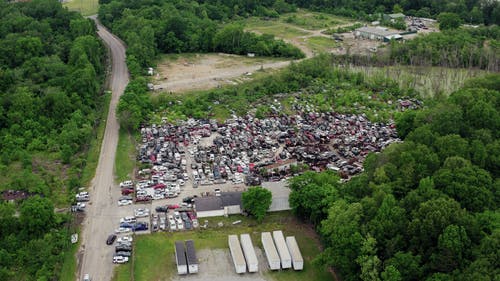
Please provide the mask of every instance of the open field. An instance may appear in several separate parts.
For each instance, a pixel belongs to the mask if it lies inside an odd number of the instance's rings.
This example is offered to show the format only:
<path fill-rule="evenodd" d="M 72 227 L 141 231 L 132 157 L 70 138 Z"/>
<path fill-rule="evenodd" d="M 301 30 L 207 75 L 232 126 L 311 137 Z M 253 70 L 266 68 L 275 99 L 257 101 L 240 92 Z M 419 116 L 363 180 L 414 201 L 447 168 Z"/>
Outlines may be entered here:
<path fill-rule="evenodd" d="M 481 75 L 486 74 L 486 71 L 475 69 L 462 69 L 438 67 L 420 67 L 406 66 L 376 67 L 365 67 L 358 66 L 350 68 L 354 71 L 359 71 L 372 78 L 381 77 L 388 77 L 398 82 L 400 87 L 414 89 L 419 93 L 421 97 L 430 98 L 440 94 L 448 95 L 460 88 L 467 79 Z"/>
<path fill-rule="evenodd" d="M 302 9 L 298 9 L 297 12 L 284 14 L 280 16 L 280 21 L 295 25 L 305 29 L 314 30 L 319 29 L 323 29 L 334 26 L 341 25 L 352 22 L 354 20 L 347 18 L 338 16 L 330 14 L 309 11 Z"/>
<path fill-rule="evenodd" d="M 63 6 L 68 8 L 69 10 L 74 11 L 80 12 L 83 16 L 87 16 L 97 14 L 99 6 L 98 1 L 99 0 L 66 0 L 64 1 L 63 2 Z"/>
<path fill-rule="evenodd" d="M 335 50 L 335 49 L 340 45 L 333 40 L 333 39 L 325 37 L 319 36 L 312 36 L 314 37 L 309 37 L 304 39 L 306 46 L 310 49 L 315 53 L 329 52 L 329 53 Z"/>
<path fill-rule="evenodd" d="M 316 235 L 310 226 L 297 221 L 289 212 L 270 213 L 263 223 L 258 224 L 252 219 L 241 216 L 207 218 L 208 226 L 206 230 L 199 229 L 195 231 L 168 233 L 158 233 L 151 235 L 136 236 L 133 262 L 119 266 L 115 272 L 115 281 L 130 280 L 128 272 L 132 272 L 134 280 L 178 280 L 173 251 L 173 243 L 177 240 L 193 239 L 198 252 L 198 257 L 201 261 L 200 268 L 206 272 L 201 272 L 196 276 L 189 276 L 181 278 L 183 280 L 187 279 L 198 280 L 203 277 L 213 278 L 215 275 L 217 280 L 283 280 L 292 281 L 306 280 L 325 281 L 333 278 L 326 268 L 319 267 L 310 263 L 320 251 Z M 233 234 L 250 233 L 255 247 L 259 248 L 263 252 L 259 234 L 264 231 L 269 231 L 282 229 L 286 236 L 295 235 L 305 261 L 304 270 L 300 272 L 290 270 L 275 272 L 264 271 L 254 274 L 235 275 L 227 244 L 227 234 Z M 259 257 L 259 269 L 265 269 L 267 264 Z M 235 225 L 231 223 L 237 220 L 242 220 L 240 224 Z M 222 227 L 216 226 L 220 222 L 224 223 Z M 201 219 L 199 223 L 203 224 L 205 220 Z M 209 268 L 206 264 L 210 264 Z"/>
<path fill-rule="evenodd" d="M 264 69 L 273 68 L 280 68 L 288 65 L 289 61 L 276 58 L 251 57 L 225 54 L 188 54 L 184 55 L 167 55 L 158 63 L 157 72 L 152 81 L 155 85 L 155 89 L 173 92 L 182 92 L 208 89 L 218 87 L 229 84 L 235 84 L 252 79 L 255 75 L 254 72 Z"/>

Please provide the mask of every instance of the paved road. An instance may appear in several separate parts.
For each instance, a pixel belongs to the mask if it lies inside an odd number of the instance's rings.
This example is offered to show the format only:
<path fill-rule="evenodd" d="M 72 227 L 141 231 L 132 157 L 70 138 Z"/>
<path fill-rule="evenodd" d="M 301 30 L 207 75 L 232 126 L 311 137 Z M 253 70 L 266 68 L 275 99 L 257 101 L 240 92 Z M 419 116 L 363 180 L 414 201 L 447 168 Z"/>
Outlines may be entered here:
<path fill-rule="evenodd" d="M 126 207 L 117 207 L 117 200 L 120 191 L 114 186 L 114 162 L 118 139 L 119 125 L 115 114 L 118 101 L 129 80 L 128 71 L 125 62 L 125 45 L 101 25 L 97 24 L 98 34 L 110 49 L 112 61 L 112 69 L 110 83 L 112 94 L 105 132 L 95 176 L 91 183 L 89 190 L 91 198 L 86 211 L 87 213 L 83 225 L 81 237 L 81 246 L 78 256 L 78 277 L 80 281 L 84 273 L 89 273 L 93 280 L 106 281 L 111 279 L 113 271 L 112 260 L 112 247 L 107 247 L 105 243 L 106 237 L 117 227 L 118 221 L 122 214 L 130 215 L 131 209 Z"/>

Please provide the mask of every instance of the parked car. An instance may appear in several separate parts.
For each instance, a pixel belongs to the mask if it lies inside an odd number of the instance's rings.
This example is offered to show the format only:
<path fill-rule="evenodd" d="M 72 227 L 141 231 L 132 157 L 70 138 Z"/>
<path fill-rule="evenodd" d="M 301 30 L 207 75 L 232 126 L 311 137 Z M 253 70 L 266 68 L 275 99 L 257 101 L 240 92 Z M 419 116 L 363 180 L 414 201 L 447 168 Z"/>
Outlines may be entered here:
<path fill-rule="evenodd" d="M 141 231 L 148 230 L 148 224 L 146 223 L 139 222 L 137 223 L 133 226 L 133 230 L 136 231 Z"/>
<path fill-rule="evenodd" d="M 126 222 L 122 222 L 124 223 L 120 223 L 120 228 L 133 228 L 134 224 L 132 223 Z"/>
<path fill-rule="evenodd" d="M 119 200 L 118 202 L 118 206 L 123 206 L 130 205 L 132 204 L 132 200 Z"/>
<path fill-rule="evenodd" d="M 126 241 L 120 241 L 122 242 L 117 242 L 117 246 L 125 246 L 130 247 L 132 246 L 132 242 Z"/>
<path fill-rule="evenodd" d="M 117 233 L 127 233 L 131 231 L 131 229 L 129 228 L 120 227 L 116 229 L 115 232 L 115 233 L 119 234 Z"/>
<path fill-rule="evenodd" d="M 133 197 L 129 195 L 124 195 L 120 197 L 119 200 L 133 200 Z"/>
<path fill-rule="evenodd" d="M 107 245 L 112 245 L 116 239 L 117 237 L 118 236 L 114 234 L 110 234 L 107 239 L 106 242 Z"/>
<path fill-rule="evenodd" d="M 84 274 L 82 281 L 91 281 L 90 275 L 88 274 Z"/>
<path fill-rule="evenodd" d="M 131 252 L 123 251 L 119 251 L 121 252 L 117 252 L 116 251 L 115 256 L 130 257 L 131 256 Z"/>
<path fill-rule="evenodd" d="M 182 199 L 184 200 L 181 200 L 185 203 L 192 204 L 194 203 L 194 198 L 197 196 L 188 196 Z"/>
<path fill-rule="evenodd" d="M 130 236 L 122 236 L 124 237 L 119 237 L 117 241 L 118 243 L 125 242 L 133 242 L 133 238 Z"/>
<path fill-rule="evenodd" d="M 176 204 L 170 204 L 168 205 L 167 205 L 169 209 L 175 209 L 180 208 L 180 206 Z"/>
<path fill-rule="evenodd" d="M 148 202 L 152 200 L 154 198 L 150 195 L 145 195 L 147 196 L 137 196 L 136 198 L 136 202 Z"/>
<path fill-rule="evenodd" d="M 120 223 L 134 223 L 136 222 L 136 218 L 132 216 L 128 216 L 124 217 L 120 219 Z"/>
<path fill-rule="evenodd" d="M 156 212 L 166 212 L 164 213 L 168 212 L 168 208 L 169 209 L 167 205 L 165 206 L 159 206 L 155 208 Z"/>
<path fill-rule="evenodd" d="M 136 218 L 139 217 L 148 217 L 149 215 L 149 209 L 145 208 L 139 208 L 134 210 L 134 215 Z"/>
<path fill-rule="evenodd" d="M 132 251 L 132 247 L 127 245 L 119 245 L 115 247 L 115 252 L 126 251 L 130 252 Z"/>
<path fill-rule="evenodd" d="M 121 194 L 123 195 L 127 195 L 132 194 L 134 193 L 134 189 L 132 188 L 125 188 L 121 190 Z"/>
<path fill-rule="evenodd" d="M 134 183 L 130 180 L 126 180 L 128 181 L 121 182 L 120 185 L 121 188 L 126 188 L 133 187 Z"/>
<path fill-rule="evenodd" d="M 192 225 L 190 221 L 188 220 L 190 219 L 186 220 L 184 223 L 185 225 L 185 229 L 188 230 L 192 229 Z"/>
<path fill-rule="evenodd" d="M 114 256 L 113 259 L 113 263 L 123 264 L 124 263 L 128 262 L 128 257 L 120 256 Z"/>

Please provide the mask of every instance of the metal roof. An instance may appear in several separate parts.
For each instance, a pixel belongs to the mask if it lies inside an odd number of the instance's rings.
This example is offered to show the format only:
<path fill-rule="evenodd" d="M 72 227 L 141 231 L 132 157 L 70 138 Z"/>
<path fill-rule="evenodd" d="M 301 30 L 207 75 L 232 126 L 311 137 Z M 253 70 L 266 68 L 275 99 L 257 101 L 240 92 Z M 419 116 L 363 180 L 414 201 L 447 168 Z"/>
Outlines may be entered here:
<path fill-rule="evenodd" d="M 387 29 L 387 28 L 372 27 L 366 26 L 368 27 L 363 27 L 356 29 L 356 31 L 368 33 L 383 37 L 393 35 L 399 33 L 396 31 Z"/>
<path fill-rule="evenodd" d="M 196 212 L 205 211 L 220 210 L 227 206 L 232 206 L 237 205 L 242 206 L 242 192 L 222 192 L 220 196 L 216 196 L 200 197 L 194 199 L 194 203 L 196 207 Z"/>
<path fill-rule="evenodd" d="M 186 254 L 187 260 L 189 265 L 198 264 L 198 261 L 196 255 L 196 251 L 195 249 L 193 240 L 187 240 L 186 242 L 185 240 L 186 248 Z"/>
<path fill-rule="evenodd" d="M 175 249 L 177 265 L 186 265 L 187 263 L 186 259 L 184 243 L 181 241 L 175 241 Z"/>

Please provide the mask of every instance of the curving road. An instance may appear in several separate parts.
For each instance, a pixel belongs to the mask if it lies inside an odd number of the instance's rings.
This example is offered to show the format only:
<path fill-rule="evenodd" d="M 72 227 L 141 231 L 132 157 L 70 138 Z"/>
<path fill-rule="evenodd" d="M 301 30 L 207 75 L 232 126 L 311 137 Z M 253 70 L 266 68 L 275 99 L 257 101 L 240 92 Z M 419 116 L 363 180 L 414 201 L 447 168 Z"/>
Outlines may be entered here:
<path fill-rule="evenodd" d="M 119 208 L 116 203 L 119 196 L 119 191 L 114 184 L 114 164 L 119 132 L 119 125 L 116 115 L 116 108 L 120 97 L 123 93 L 129 80 L 129 76 L 125 61 L 125 47 L 122 41 L 112 34 L 104 27 L 96 21 L 99 35 L 110 50 L 112 62 L 112 68 L 109 83 L 112 94 L 109 111 L 106 122 L 106 127 L 100 153 L 98 164 L 94 178 L 89 189 L 91 200 L 88 204 L 81 234 L 81 246 L 78 253 L 77 260 L 78 266 L 77 277 L 79 281 L 88 272 L 93 280 L 106 281 L 111 279 L 113 272 L 112 257 L 113 247 L 106 246 L 105 242 L 107 237 L 117 225 L 119 218 L 123 216 L 124 212 L 130 213 L 130 208 Z"/>

